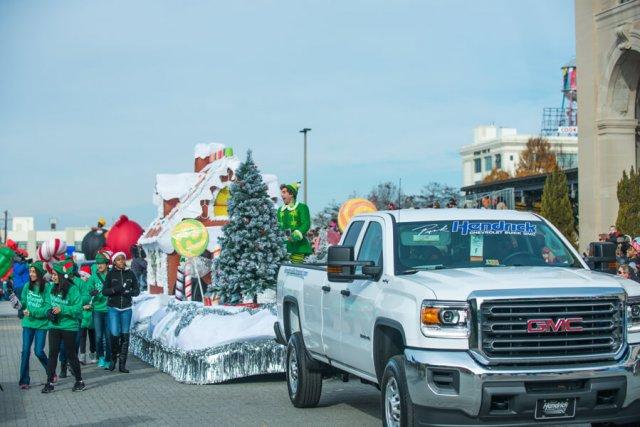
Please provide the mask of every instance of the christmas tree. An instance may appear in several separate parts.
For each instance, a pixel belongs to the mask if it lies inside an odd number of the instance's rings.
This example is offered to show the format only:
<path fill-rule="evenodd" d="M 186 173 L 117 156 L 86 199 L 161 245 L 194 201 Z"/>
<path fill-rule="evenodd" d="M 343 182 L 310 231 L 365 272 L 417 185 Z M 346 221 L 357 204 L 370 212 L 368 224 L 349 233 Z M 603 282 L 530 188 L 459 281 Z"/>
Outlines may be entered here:
<path fill-rule="evenodd" d="M 568 184 L 566 176 L 563 171 L 558 168 L 546 178 L 543 190 L 541 209 L 541 214 L 555 226 L 569 241 L 572 245 L 577 246 L 577 234 L 575 230 L 575 226 L 572 206 L 568 192 Z"/>
<path fill-rule="evenodd" d="M 629 235 L 633 237 L 640 235 L 640 172 L 636 172 L 632 166 L 628 175 L 624 170 L 622 178 L 618 183 L 617 192 L 619 207 L 616 223 L 616 227 L 621 233 Z"/>
<path fill-rule="evenodd" d="M 279 228 L 275 207 L 267 193 L 267 188 L 249 150 L 245 162 L 240 165 L 236 172 L 236 180 L 230 185 L 230 198 L 228 204 L 229 223 L 222 228 L 223 234 L 219 239 L 221 254 L 216 260 L 213 267 L 214 279 L 214 292 L 221 298 L 221 302 L 234 304 L 242 302 L 243 297 L 252 297 L 255 303 L 257 295 L 267 289 L 275 289 L 279 265 L 287 258 L 284 233 Z"/>

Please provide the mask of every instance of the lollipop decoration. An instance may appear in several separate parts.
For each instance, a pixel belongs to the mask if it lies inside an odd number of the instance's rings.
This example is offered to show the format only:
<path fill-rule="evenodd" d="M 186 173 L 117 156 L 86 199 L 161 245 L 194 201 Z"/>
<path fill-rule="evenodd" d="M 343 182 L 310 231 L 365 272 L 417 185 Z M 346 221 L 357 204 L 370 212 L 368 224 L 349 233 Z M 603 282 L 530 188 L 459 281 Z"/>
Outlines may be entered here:
<path fill-rule="evenodd" d="M 338 226 L 341 231 L 344 232 L 351 218 L 359 214 L 375 212 L 377 210 L 374 204 L 369 200 L 361 198 L 355 198 L 346 201 L 339 209 L 338 220 Z"/>
<path fill-rule="evenodd" d="M 176 225 L 171 232 L 171 242 L 173 247 L 177 253 L 186 258 L 185 267 L 183 271 L 183 282 L 182 296 L 187 296 L 190 300 L 191 294 L 193 271 L 197 278 L 201 277 L 194 259 L 204 253 L 207 247 L 209 240 L 209 235 L 205 226 L 199 221 L 192 219 L 185 219 Z M 200 295 L 203 295 L 201 281 L 197 281 L 200 287 Z"/>

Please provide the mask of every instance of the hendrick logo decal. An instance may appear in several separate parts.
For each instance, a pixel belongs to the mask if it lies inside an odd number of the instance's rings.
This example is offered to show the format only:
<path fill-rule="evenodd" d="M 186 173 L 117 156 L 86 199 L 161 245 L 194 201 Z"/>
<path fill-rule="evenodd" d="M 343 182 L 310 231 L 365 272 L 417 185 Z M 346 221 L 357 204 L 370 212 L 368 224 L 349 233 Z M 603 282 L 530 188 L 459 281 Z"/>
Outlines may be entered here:
<path fill-rule="evenodd" d="M 476 221 L 467 221 L 469 220 L 459 221 L 452 221 L 451 233 L 460 233 L 461 235 L 476 234 L 504 234 L 527 235 L 535 235 L 538 227 L 533 223 L 528 221 L 520 222 L 496 221 L 498 222 Z"/>

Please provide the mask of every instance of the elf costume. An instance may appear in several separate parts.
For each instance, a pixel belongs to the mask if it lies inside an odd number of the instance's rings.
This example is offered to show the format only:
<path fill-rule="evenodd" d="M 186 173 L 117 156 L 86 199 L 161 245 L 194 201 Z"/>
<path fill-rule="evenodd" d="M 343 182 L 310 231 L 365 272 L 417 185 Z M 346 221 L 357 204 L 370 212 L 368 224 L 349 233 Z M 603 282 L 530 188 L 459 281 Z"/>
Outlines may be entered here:
<path fill-rule="evenodd" d="M 310 214 L 306 204 L 296 201 L 299 187 L 298 183 L 286 185 L 287 189 L 293 198 L 290 204 L 281 206 L 278 211 L 278 221 L 281 229 L 284 230 L 288 237 L 286 244 L 288 253 L 289 253 L 291 262 L 295 263 L 299 263 L 303 262 L 304 258 L 312 253 L 312 249 L 310 243 L 306 237 L 306 233 L 309 231 L 311 223 Z"/>
<path fill-rule="evenodd" d="M 49 291 L 50 284 L 41 283 L 38 281 L 34 282 L 30 280 L 25 286 L 20 298 L 23 312 L 28 312 L 28 315 L 24 315 L 22 319 L 23 334 L 22 351 L 19 386 L 23 389 L 28 389 L 30 384 L 29 367 L 31 348 L 33 344 L 33 352 L 45 369 L 47 368 L 48 360 L 44 350 L 49 321 L 47 315 L 47 307 L 45 304 L 45 296 Z M 45 271 L 42 261 L 36 261 L 29 266 L 35 269 L 40 278 L 44 277 Z"/>
<path fill-rule="evenodd" d="M 95 331 L 96 347 L 98 359 L 98 367 L 107 368 L 111 355 L 107 333 L 108 324 L 107 319 L 107 297 L 102 294 L 108 269 L 104 273 L 100 273 L 97 268 L 98 264 L 109 265 L 109 258 L 104 252 L 99 252 L 96 256 L 91 276 L 87 282 L 89 294 L 92 296 L 93 315 L 93 319 Z"/>

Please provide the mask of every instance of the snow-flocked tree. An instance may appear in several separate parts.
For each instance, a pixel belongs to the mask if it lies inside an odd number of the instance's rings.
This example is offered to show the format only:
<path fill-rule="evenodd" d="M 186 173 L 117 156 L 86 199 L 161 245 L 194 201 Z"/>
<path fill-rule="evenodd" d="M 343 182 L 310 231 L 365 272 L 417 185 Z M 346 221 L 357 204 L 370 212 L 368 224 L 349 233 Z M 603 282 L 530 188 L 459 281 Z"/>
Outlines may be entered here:
<path fill-rule="evenodd" d="M 267 289 L 275 289 L 279 265 L 287 258 L 284 233 L 279 228 L 275 207 L 268 195 L 266 186 L 249 150 L 246 161 L 240 165 L 236 172 L 236 178 L 230 187 L 230 197 L 228 203 L 229 223 L 222 227 L 223 234 L 219 239 L 221 253 L 213 265 L 214 291 L 221 299 L 221 303 L 241 303 L 243 298 L 252 297 L 255 303 L 258 294 Z"/>

